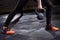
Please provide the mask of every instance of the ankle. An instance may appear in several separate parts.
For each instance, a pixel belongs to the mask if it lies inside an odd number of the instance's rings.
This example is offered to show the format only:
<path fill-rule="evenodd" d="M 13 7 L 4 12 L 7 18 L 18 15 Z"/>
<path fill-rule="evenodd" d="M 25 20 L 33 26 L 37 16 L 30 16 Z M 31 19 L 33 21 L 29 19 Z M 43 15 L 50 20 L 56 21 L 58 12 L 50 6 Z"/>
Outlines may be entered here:
<path fill-rule="evenodd" d="M 43 12 L 47 11 L 43 8 L 41 9 L 37 9 L 38 12 Z"/>

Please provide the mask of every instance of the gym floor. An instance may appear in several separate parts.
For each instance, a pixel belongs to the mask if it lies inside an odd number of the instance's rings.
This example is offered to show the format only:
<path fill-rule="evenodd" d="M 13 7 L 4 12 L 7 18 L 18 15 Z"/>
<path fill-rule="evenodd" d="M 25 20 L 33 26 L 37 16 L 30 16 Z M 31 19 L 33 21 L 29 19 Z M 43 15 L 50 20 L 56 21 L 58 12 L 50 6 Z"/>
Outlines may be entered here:
<path fill-rule="evenodd" d="M 56 32 L 50 31 L 46 31 L 45 28 L 46 24 L 46 20 L 45 16 L 43 20 L 39 20 L 37 19 L 35 14 L 33 13 L 35 12 L 32 12 L 28 13 L 24 13 L 23 17 L 16 23 L 13 22 L 19 15 L 18 13 L 11 22 L 12 22 L 14 23 L 12 23 L 8 26 L 13 28 L 11 29 L 17 32 L 13 35 L 8 35 L 0 34 L 0 40 L 60 40 L 60 30 Z M 54 14 L 52 14 L 52 22 L 51 20 L 52 24 L 53 25 L 57 27 L 60 28 L 60 14 L 58 13 Z M 4 23 L 8 15 L 9 14 L 3 14 L 5 15 L 0 15 L 0 23 Z"/>

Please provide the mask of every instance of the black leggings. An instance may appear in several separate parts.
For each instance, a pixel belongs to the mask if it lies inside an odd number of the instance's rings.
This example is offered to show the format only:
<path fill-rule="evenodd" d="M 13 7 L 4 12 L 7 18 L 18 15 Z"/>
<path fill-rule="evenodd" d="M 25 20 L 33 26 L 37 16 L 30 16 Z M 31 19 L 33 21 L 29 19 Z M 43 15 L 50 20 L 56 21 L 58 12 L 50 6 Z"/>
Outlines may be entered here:
<path fill-rule="evenodd" d="M 51 24 L 51 14 L 53 13 L 52 9 L 53 11 L 53 5 L 50 0 L 42 0 L 43 7 L 44 5 L 46 8 L 46 18 L 47 26 L 46 27 L 50 26 Z"/>
<path fill-rule="evenodd" d="M 9 24 L 13 18 L 16 14 L 17 12 L 21 12 L 23 15 L 23 12 L 21 11 L 24 6 L 25 6 L 28 1 L 29 0 L 19 0 L 15 8 L 14 7 L 14 11 L 9 14 L 8 18 L 7 18 L 5 23 L 4 26 L 8 27 Z M 45 6 L 46 6 L 47 9 L 46 16 L 47 21 L 46 19 L 47 22 L 47 25 L 50 25 L 51 23 L 51 17 L 52 9 L 52 5 L 50 1 L 48 0 L 42 0 L 42 4 Z M 33 0 L 35 1 L 37 0 Z"/>

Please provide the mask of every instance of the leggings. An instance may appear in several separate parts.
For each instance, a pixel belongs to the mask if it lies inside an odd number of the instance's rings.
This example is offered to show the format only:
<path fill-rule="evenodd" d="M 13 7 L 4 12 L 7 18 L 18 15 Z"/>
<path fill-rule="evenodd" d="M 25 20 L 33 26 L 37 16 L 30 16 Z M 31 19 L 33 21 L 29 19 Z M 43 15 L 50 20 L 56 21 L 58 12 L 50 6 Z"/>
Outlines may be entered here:
<path fill-rule="evenodd" d="M 25 6 L 28 1 L 29 0 L 19 0 L 17 3 L 17 4 L 14 9 L 15 10 L 9 13 L 11 14 L 9 14 L 7 19 L 6 20 L 4 24 L 4 26 L 8 27 L 9 24 L 13 18 L 16 14 L 17 12 L 21 12 L 22 15 L 23 13 L 23 11 L 21 11 L 24 6 Z M 48 0 L 42 0 L 42 4 L 47 8 L 46 11 L 46 17 L 47 21 L 46 19 L 47 25 L 49 25 L 51 24 L 51 17 L 52 9 L 52 5 L 50 1 Z M 38 0 L 33 0 L 36 1 Z"/>

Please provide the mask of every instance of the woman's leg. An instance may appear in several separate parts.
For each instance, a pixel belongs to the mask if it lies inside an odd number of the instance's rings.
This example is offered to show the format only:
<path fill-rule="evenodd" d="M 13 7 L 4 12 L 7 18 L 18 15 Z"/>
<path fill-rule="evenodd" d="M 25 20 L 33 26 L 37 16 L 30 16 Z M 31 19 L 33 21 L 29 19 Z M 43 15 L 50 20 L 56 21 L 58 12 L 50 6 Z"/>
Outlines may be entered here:
<path fill-rule="evenodd" d="M 17 13 L 20 13 L 20 16 L 15 19 L 12 23 L 17 23 L 19 20 L 23 15 L 23 9 L 22 9 Z"/>
<path fill-rule="evenodd" d="M 38 10 L 41 9 L 42 9 L 42 1 L 40 0 L 38 0 Z"/>
<path fill-rule="evenodd" d="M 36 10 L 35 11 L 36 16 L 37 14 L 37 19 L 42 20 L 44 18 L 44 14 L 43 16 L 45 10 L 43 9 L 42 5 L 42 1 L 40 0 L 33 0 L 36 1 L 38 4 L 38 6 Z"/>
<path fill-rule="evenodd" d="M 27 0 L 21 0 L 19 1 L 18 2 L 13 12 L 11 12 L 8 16 L 8 18 L 7 18 L 5 23 L 4 26 L 7 26 L 7 28 L 10 22 L 18 11 L 23 8 L 24 5 L 26 4 Z"/>
<path fill-rule="evenodd" d="M 42 0 L 42 2 L 46 7 L 47 8 L 46 11 L 46 23 L 47 21 L 46 29 L 51 29 L 49 30 L 57 31 L 59 29 L 51 25 L 51 15 L 53 12 L 53 6 L 50 0 Z"/>
<path fill-rule="evenodd" d="M 18 12 L 21 8 L 23 8 L 25 4 L 26 4 L 28 0 L 19 0 L 16 6 L 12 12 L 9 12 L 11 13 L 7 16 L 9 17 L 7 18 L 5 23 L 3 27 L 3 28 L 4 33 L 7 29 L 9 25 L 9 24 L 15 15 L 17 11 Z"/>

